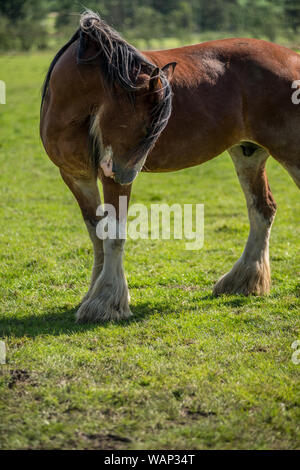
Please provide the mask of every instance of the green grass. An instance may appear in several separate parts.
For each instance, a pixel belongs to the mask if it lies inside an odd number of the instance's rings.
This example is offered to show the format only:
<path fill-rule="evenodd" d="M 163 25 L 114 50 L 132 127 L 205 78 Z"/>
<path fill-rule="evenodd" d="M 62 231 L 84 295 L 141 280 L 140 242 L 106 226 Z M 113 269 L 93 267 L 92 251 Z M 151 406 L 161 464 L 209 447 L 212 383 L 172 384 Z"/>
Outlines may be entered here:
<path fill-rule="evenodd" d="M 245 203 L 231 161 L 226 154 L 202 166 L 172 174 L 140 175 L 134 185 L 132 202 L 205 203 L 205 244 L 201 251 L 185 251 L 184 242 L 145 240 L 127 242 L 125 266 L 132 299 L 133 321 L 103 325 L 78 325 L 73 321 L 76 308 L 88 286 L 92 262 L 92 250 L 79 210 L 70 192 L 61 180 L 57 169 L 46 156 L 39 141 L 38 120 L 41 83 L 50 58 L 47 54 L 11 56 L 0 57 L 0 78 L 7 83 L 7 105 L 0 105 L 0 221 L 1 292 L 0 321 L 1 338 L 7 344 L 7 365 L 0 365 L 0 447 L 34 449 L 72 448 L 205 449 L 210 448 L 291 449 L 300 447 L 300 366 L 291 362 L 291 343 L 300 338 L 299 305 L 299 191 L 284 170 L 272 159 L 268 164 L 270 183 L 278 204 L 278 212 L 272 232 L 270 248 L 273 284 L 271 294 L 265 298 L 234 296 L 212 298 L 212 286 L 220 275 L 229 270 L 242 252 L 248 233 L 248 224 Z"/>

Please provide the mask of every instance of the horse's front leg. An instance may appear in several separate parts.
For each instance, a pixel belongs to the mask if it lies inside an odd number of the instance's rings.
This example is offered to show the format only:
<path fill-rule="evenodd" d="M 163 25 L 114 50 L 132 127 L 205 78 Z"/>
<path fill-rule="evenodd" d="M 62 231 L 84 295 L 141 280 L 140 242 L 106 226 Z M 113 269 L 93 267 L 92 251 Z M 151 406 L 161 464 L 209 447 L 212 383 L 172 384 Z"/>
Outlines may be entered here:
<path fill-rule="evenodd" d="M 103 242 L 96 236 L 96 228 L 99 218 L 96 214 L 98 206 L 100 205 L 100 196 L 97 183 L 97 179 L 93 173 L 87 173 L 85 178 L 77 178 L 61 169 L 60 170 L 62 178 L 74 195 L 79 205 L 91 240 L 93 245 L 94 256 L 94 260 L 90 286 L 89 290 L 81 302 L 83 302 L 88 298 L 95 282 L 102 270 L 104 258 L 103 251 Z"/>
<path fill-rule="evenodd" d="M 259 147 L 251 156 L 245 157 L 241 147 L 235 147 L 229 151 L 235 165 L 238 177 L 246 198 L 247 205 L 250 224 L 250 232 L 246 246 L 242 255 L 230 272 L 224 275 L 217 283 L 214 288 L 214 294 L 218 295 L 223 293 L 248 295 L 251 294 L 263 295 L 269 292 L 270 284 L 269 249 L 269 241 L 270 233 L 276 210 L 276 205 L 269 187 L 265 169 L 265 163 L 268 157 L 268 153 L 263 149 Z"/>
<path fill-rule="evenodd" d="M 109 220 L 115 223 L 115 234 L 107 230 L 108 236 L 103 240 L 104 256 L 104 263 L 102 271 L 95 282 L 88 298 L 82 304 L 77 313 L 77 321 L 82 322 L 96 322 L 127 319 L 132 315 L 129 306 L 129 293 L 123 266 L 123 256 L 125 241 L 124 234 L 120 227 L 123 222 L 127 214 L 127 210 L 131 191 L 131 185 L 126 186 L 122 186 L 116 183 L 110 178 L 102 176 L 102 180 L 105 206 L 109 205 L 114 208 L 115 217 L 115 221 Z M 120 196 L 125 196 L 125 215 L 122 211 L 120 205 Z"/>

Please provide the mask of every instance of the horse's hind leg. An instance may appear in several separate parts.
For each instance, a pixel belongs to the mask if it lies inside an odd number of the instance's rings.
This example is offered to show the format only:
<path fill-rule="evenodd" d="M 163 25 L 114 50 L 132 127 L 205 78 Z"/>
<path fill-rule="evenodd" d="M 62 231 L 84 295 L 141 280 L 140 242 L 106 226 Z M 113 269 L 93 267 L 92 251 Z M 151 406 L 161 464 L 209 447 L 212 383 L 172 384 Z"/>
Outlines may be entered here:
<path fill-rule="evenodd" d="M 269 239 L 271 227 L 275 216 L 276 208 L 276 204 L 274 200 L 269 187 L 265 169 L 265 163 L 268 157 L 268 153 L 263 148 L 257 148 L 251 156 L 246 156 L 241 145 L 228 150 L 234 163 L 239 180 L 245 195 L 248 209 L 248 213 L 250 224 L 250 231 L 247 243 L 241 257 L 234 266 L 231 271 L 223 276 L 217 283 L 214 288 L 214 294 L 219 295 L 223 293 L 248 295 L 253 294 L 262 295 L 269 292 L 270 284 L 269 249 Z"/>
<path fill-rule="evenodd" d="M 76 178 L 62 170 L 60 170 L 63 179 L 74 195 L 79 205 L 90 237 L 93 244 L 94 257 L 94 261 L 89 291 L 84 298 L 82 302 L 84 302 L 88 297 L 95 282 L 102 270 L 104 258 L 103 251 L 103 241 L 98 238 L 96 234 L 96 226 L 100 218 L 96 216 L 96 212 L 97 208 L 100 204 L 100 196 L 96 178 L 93 174 L 84 178 Z"/>
<path fill-rule="evenodd" d="M 293 165 L 289 164 L 286 164 L 281 160 L 278 161 L 282 164 L 284 164 L 283 165 L 291 176 L 298 187 L 300 190 L 300 162 L 297 164 Z"/>

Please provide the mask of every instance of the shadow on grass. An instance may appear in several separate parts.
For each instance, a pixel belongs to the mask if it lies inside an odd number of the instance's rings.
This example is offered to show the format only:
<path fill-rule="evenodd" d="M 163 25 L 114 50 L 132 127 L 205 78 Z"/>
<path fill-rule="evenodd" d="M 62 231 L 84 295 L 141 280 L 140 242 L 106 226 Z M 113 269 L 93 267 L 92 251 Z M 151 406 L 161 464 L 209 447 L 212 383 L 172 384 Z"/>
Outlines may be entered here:
<path fill-rule="evenodd" d="M 222 305 L 224 305 L 232 308 L 239 307 L 243 306 L 252 302 L 253 304 L 253 295 L 252 297 L 240 296 L 231 296 L 234 298 L 227 298 L 223 300 Z"/>
<path fill-rule="evenodd" d="M 152 315 L 166 316 L 177 312 L 167 303 L 162 301 L 156 302 L 152 300 L 151 302 L 143 302 L 131 307 L 133 315 L 129 320 L 115 322 L 95 323 L 76 323 L 75 318 L 76 311 L 79 307 L 79 305 L 73 308 L 63 306 L 52 309 L 48 309 L 40 314 L 34 315 L 34 314 L 22 317 L 8 317 L 0 319 L 0 335 L 8 337 L 36 337 L 42 335 L 50 335 L 54 336 L 75 334 L 80 332 L 89 331 L 98 328 L 106 328 L 117 324 L 123 327 L 127 327 L 134 323 L 138 323 L 144 321 Z M 216 298 L 211 294 L 207 294 L 200 297 L 196 306 L 191 304 L 189 308 L 190 313 L 198 309 L 197 307 L 202 301 L 204 306 L 213 305 L 218 298 L 219 305 L 225 305 L 232 308 L 237 308 L 249 303 L 249 298 L 241 296 L 230 298 L 229 296 Z"/>
<path fill-rule="evenodd" d="M 48 310 L 40 314 L 33 314 L 22 317 L 9 317 L 1 318 L 0 323 L 0 332 L 1 336 L 9 336 L 21 337 L 25 336 L 30 337 L 35 337 L 41 335 L 57 335 L 73 333 L 90 329 L 96 326 L 92 324 L 86 325 L 79 325 L 75 323 L 75 313 L 78 308 L 68 308 L 63 306 Z"/>
<path fill-rule="evenodd" d="M 75 334 L 79 332 L 89 331 L 98 328 L 106 328 L 112 325 L 122 325 L 122 327 L 126 327 L 133 323 L 144 321 L 148 317 L 154 314 L 166 315 L 173 312 L 167 304 L 159 303 L 149 303 L 145 302 L 131 307 L 133 315 L 131 319 L 116 322 L 94 323 L 76 323 L 75 314 L 80 305 L 74 308 L 62 307 L 55 308 L 36 315 L 32 314 L 25 317 L 6 317 L 0 319 L 0 337 L 36 337 L 42 335 L 50 335 L 54 336 Z"/>
<path fill-rule="evenodd" d="M 249 304 L 253 299 L 257 299 L 259 297 L 252 297 L 254 296 L 247 297 L 243 295 L 230 295 L 218 296 L 218 297 L 212 294 L 205 294 L 207 295 L 201 297 L 200 301 L 211 301 L 211 303 L 217 303 L 222 306 L 226 306 L 234 308 L 236 307 L 240 307 L 244 305 Z"/>

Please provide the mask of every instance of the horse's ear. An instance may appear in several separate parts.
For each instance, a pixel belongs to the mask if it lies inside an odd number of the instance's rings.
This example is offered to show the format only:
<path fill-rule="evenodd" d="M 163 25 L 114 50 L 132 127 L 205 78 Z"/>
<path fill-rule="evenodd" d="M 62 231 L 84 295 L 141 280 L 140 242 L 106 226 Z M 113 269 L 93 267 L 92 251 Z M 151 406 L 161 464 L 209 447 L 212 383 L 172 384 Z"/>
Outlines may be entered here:
<path fill-rule="evenodd" d="M 160 78 L 159 75 L 159 68 L 157 67 L 151 72 L 149 82 L 149 90 L 150 92 L 154 92 L 158 90 L 158 89 L 162 87 L 162 83 Z"/>
<path fill-rule="evenodd" d="M 162 66 L 162 70 L 164 74 L 168 80 L 170 82 L 173 76 L 177 62 L 173 62 L 166 64 L 163 68 Z"/>
<path fill-rule="evenodd" d="M 157 67 L 151 72 L 149 82 L 149 91 L 151 92 L 155 92 L 159 91 L 162 87 L 162 82 L 159 74 L 161 70 Z M 172 62 L 167 64 L 161 69 L 168 81 L 171 81 L 172 78 L 177 64 L 176 62 Z"/>

